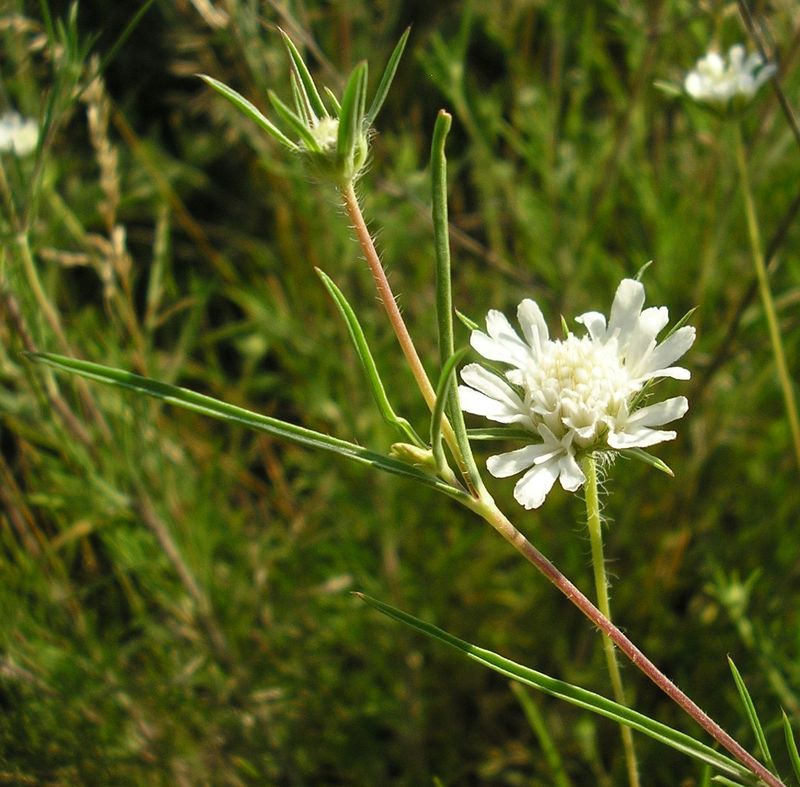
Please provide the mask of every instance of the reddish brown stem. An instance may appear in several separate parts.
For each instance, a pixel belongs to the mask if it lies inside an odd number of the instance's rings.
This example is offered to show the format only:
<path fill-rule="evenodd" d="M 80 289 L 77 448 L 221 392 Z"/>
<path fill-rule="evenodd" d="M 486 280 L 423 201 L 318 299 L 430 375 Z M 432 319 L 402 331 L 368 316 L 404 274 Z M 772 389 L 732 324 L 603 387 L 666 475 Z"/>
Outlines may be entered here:
<path fill-rule="evenodd" d="M 655 664 L 615 625 L 566 577 L 503 515 L 491 500 L 476 501 L 471 507 L 485 519 L 577 607 L 586 618 L 611 639 L 626 657 L 675 703 L 679 706 L 716 741 L 749 770 L 770 787 L 785 787 L 784 783 L 770 772 L 657 668 Z"/>

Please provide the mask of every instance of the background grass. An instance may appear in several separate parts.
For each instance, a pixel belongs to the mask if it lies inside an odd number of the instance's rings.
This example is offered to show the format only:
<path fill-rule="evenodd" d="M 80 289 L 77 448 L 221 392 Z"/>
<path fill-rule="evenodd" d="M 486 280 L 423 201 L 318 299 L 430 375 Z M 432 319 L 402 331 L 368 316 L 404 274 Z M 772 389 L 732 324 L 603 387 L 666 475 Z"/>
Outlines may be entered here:
<path fill-rule="evenodd" d="M 392 437 L 375 412 L 346 332 L 312 269 L 325 268 L 357 307 L 398 411 L 424 431 L 426 412 L 403 365 L 336 197 L 193 76 L 200 71 L 226 81 L 263 108 L 268 86 L 288 97 L 287 61 L 274 25 L 280 24 L 306 49 L 321 81 L 336 88 L 353 62 L 368 57 L 375 78 L 405 26 L 413 23 L 411 39 L 378 127 L 361 193 L 406 318 L 426 362 L 435 365 L 433 265 L 427 160 L 434 117 L 441 106 L 455 114 L 449 153 L 456 305 L 477 321 L 492 307 L 512 312 L 522 295 L 537 299 L 550 321 L 609 306 L 618 281 L 654 259 L 645 279 L 650 304 L 668 304 L 675 319 L 695 305 L 699 339 L 686 361 L 694 373 L 678 440 L 658 452 L 677 471 L 675 480 L 628 461 L 614 467 L 606 509 L 615 616 L 630 636 L 690 695 L 747 744 L 753 745 L 724 656 L 730 652 L 746 679 L 783 769 L 779 708 L 798 718 L 800 677 L 798 478 L 762 311 L 746 294 L 753 278 L 730 131 L 720 120 L 657 91 L 654 79 L 678 80 L 713 41 L 723 47 L 747 38 L 735 3 L 674 0 L 646 3 L 446 2 L 155 2 L 91 85 L 93 70 L 127 29 L 136 5 L 85 1 L 71 25 L 66 4 L 5 1 L 0 14 L 0 103 L 49 124 L 42 150 L 25 160 L 4 155 L 0 331 L 0 782 L 18 784 L 421 785 L 551 785 L 553 775 L 508 683 L 366 610 L 348 591 L 362 590 L 551 675 L 609 694 L 598 636 L 571 606 L 485 526 L 426 490 L 188 413 L 30 367 L 20 353 L 35 347 L 131 369 L 385 451 Z M 800 184 L 800 150 L 772 89 L 766 87 L 743 123 L 765 243 L 785 224 Z M 535 700 L 575 785 L 621 785 L 625 771 L 615 726 L 539 696 Z M 587 592 L 592 582 L 580 500 L 556 490 L 539 512 L 525 513 L 512 501 L 509 482 L 492 482 L 491 489 L 534 543 Z M 772 283 L 792 371 L 798 373 L 800 270 L 796 221 L 778 239 Z M 799 16 L 796 3 L 781 0 L 753 7 L 768 41 L 781 55 L 781 83 L 790 104 L 796 103 Z M 645 785 L 699 784 L 703 776 L 692 763 L 642 738 L 639 748 Z M 692 732 L 691 724 L 628 667 L 624 670 L 633 707 Z"/>

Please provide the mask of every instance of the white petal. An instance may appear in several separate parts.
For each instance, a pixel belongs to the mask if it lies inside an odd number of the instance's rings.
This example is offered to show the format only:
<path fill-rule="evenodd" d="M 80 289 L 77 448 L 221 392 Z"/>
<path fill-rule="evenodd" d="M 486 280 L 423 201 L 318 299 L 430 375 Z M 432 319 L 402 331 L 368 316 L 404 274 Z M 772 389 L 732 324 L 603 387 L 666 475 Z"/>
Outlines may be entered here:
<path fill-rule="evenodd" d="M 649 427 L 667 424 L 684 416 L 688 409 L 688 399 L 682 395 L 637 410 L 626 419 L 625 431 L 630 426 L 637 427 L 644 426 Z"/>
<path fill-rule="evenodd" d="M 473 387 L 459 386 L 458 390 L 461 407 L 465 412 L 486 417 L 497 422 L 506 424 L 517 423 L 532 429 L 533 427 L 529 411 L 515 391 L 506 384 L 503 380 L 477 364 L 470 364 L 461 371 L 462 379 Z"/>
<path fill-rule="evenodd" d="M 534 352 L 534 356 L 540 356 L 543 344 L 549 340 L 549 332 L 542 313 L 536 302 L 530 299 L 525 299 L 519 304 L 517 315 L 525 339 L 530 347 Z"/>
<path fill-rule="evenodd" d="M 608 327 L 608 336 L 618 334 L 621 346 L 625 345 L 629 335 L 636 325 L 645 299 L 644 287 L 640 282 L 630 279 L 624 279 L 617 289 L 611 310 Z"/>
<path fill-rule="evenodd" d="M 654 430 L 649 427 L 664 425 L 681 417 L 688 411 L 688 400 L 682 396 L 678 396 L 636 411 L 608 435 L 608 444 L 613 448 L 619 449 L 635 447 L 647 447 L 662 442 L 675 439 L 676 435 L 675 431 Z"/>
<path fill-rule="evenodd" d="M 683 355 L 692 345 L 696 336 L 695 328 L 691 326 L 684 326 L 676 331 L 663 342 L 657 346 L 648 359 L 648 371 L 667 367 Z"/>
<path fill-rule="evenodd" d="M 518 367 L 524 365 L 529 357 L 531 351 L 519 337 L 505 316 L 497 310 L 490 310 L 486 320 L 488 335 L 480 331 L 472 331 L 470 342 L 473 348 L 484 357 L 488 359 L 508 363 Z"/>
<path fill-rule="evenodd" d="M 601 312 L 587 312 L 575 318 L 577 322 L 585 326 L 591 338 L 600 341 L 604 341 L 606 337 L 606 318 Z"/>
<path fill-rule="evenodd" d="M 559 462 L 559 468 L 560 472 L 559 476 L 560 484 L 565 491 L 573 492 L 580 488 L 584 483 L 586 479 L 582 470 L 571 453 L 567 453 L 567 455 L 561 458 Z"/>
<path fill-rule="evenodd" d="M 636 447 L 643 448 L 648 447 L 666 441 L 673 440 L 678 434 L 674 431 L 661 431 L 644 428 L 640 428 L 631 432 L 617 433 L 609 433 L 607 442 L 611 447 L 619 450 Z"/>
<path fill-rule="evenodd" d="M 538 457 L 549 450 L 545 445 L 535 444 L 509 452 L 489 457 L 487 461 L 487 468 L 493 477 L 502 478 L 513 476 L 534 465 Z"/>
<path fill-rule="evenodd" d="M 541 506 L 559 474 L 558 462 L 554 459 L 547 463 L 533 467 L 516 484 L 514 490 L 514 496 L 517 501 L 528 510 Z"/>

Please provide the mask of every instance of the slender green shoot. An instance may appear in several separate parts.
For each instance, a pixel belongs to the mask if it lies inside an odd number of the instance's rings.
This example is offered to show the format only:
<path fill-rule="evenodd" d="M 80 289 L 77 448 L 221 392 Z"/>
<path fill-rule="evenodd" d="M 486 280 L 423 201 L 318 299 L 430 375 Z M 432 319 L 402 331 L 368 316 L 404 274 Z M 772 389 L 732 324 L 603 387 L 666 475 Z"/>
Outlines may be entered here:
<path fill-rule="evenodd" d="M 587 516 L 587 523 L 590 539 L 593 570 L 598 609 L 611 621 L 611 613 L 602 537 L 602 525 L 600 512 L 596 462 L 591 454 L 584 457 L 581 464 L 586 477 L 585 492 Z M 614 697 L 622 705 L 626 704 L 625 693 L 614 644 L 605 634 L 602 639 L 605 658 Z M 636 752 L 630 728 L 623 726 L 621 730 L 623 746 L 625 752 L 629 785 L 633 787 L 640 787 Z"/>

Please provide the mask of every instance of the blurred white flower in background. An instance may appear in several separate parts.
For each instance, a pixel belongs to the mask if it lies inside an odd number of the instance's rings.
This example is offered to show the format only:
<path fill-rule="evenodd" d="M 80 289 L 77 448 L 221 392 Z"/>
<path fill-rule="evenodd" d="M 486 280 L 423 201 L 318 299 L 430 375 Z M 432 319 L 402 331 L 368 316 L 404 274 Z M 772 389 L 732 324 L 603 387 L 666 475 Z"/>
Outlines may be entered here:
<path fill-rule="evenodd" d="M 38 143 L 39 131 L 37 122 L 30 118 L 24 118 L 18 113 L 14 111 L 8 111 L 0 115 L 0 152 L 12 152 L 18 156 L 24 156 L 34 151 Z"/>
<path fill-rule="evenodd" d="M 519 449 L 488 458 L 487 469 L 499 479 L 525 472 L 514 488 L 515 499 L 527 509 L 540 507 L 557 478 L 566 491 L 576 491 L 586 480 L 577 460 L 591 452 L 647 447 L 676 437 L 676 432 L 656 428 L 682 417 L 688 409 L 687 399 L 681 396 L 645 406 L 643 392 L 648 383 L 660 378 L 689 379 L 689 371 L 670 365 L 687 351 L 695 339 L 694 327 L 680 327 L 659 345 L 655 338 L 668 322 L 667 307 L 644 308 L 645 293 L 641 282 L 625 278 L 618 287 L 608 322 L 603 314 L 591 311 L 576 318 L 588 333 L 580 338 L 571 332 L 563 339 L 552 340 L 538 304 L 527 298 L 518 307 L 518 319 L 525 340 L 521 339 L 502 312 L 492 310 L 487 314 L 487 332 L 472 331 L 471 346 L 486 359 L 512 366 L 502 377 L 478 364 L 469 364 L 462 370 L 459 391 L 463 410 L 503 424 L 515 425 L 530 433 L 536 442 Z"/>
<path fill-rule="evenodd" d="M 761 86 L 775 74 L 777 67 L 772 63 L 766 63 L 760 54 L 756 53 L 747 54 L 745 47 L 741 43 L 731 47 L 726 57 L 715 51 L 710 52 L 698 61 L 694 69 L 687 74 L 684 81 L 684 88 L 687 94 L 697 101 L 718 106 L 726 106 L 732 102 L 739 101 L 746 102 L 752 99 Z"/>

